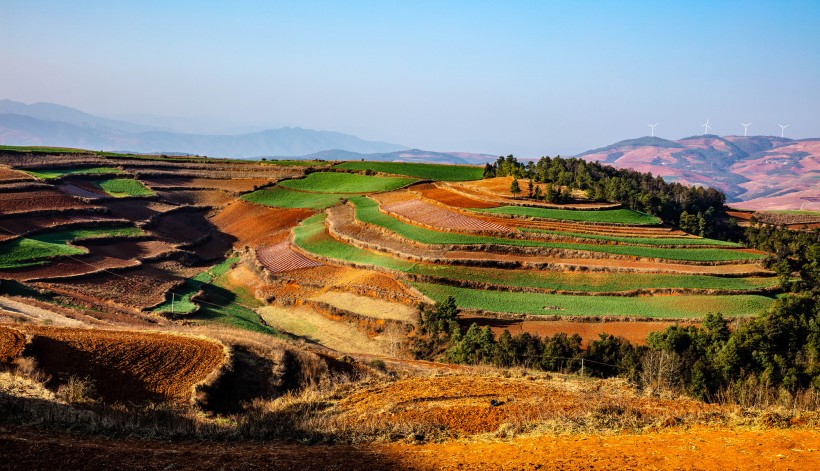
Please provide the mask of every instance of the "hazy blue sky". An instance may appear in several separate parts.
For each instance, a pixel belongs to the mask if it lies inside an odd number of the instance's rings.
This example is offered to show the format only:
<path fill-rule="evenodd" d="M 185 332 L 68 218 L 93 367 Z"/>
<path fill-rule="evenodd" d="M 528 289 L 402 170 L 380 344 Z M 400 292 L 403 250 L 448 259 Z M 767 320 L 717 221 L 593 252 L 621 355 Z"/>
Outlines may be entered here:
<path fill-rule="evenodd" d="M 753 134 L 778 134 L 777 123 L 791 124 L 786 137 L 820 137 L 820 1 L 677 2 L 635 2 L 327 1 L 272 2 L 146 1 L 0 1 L 0 97 L 26 102 L 49 101 L 104 115 L 148 115 L 214 118 L 225 126 L 296 126 L 353 133 L 359 136 L 433 150 L 456 150 L 531 156 L 575 153 L 624 139 L 648 134 L 647 122 L 660 122 L 656 132 L 660 137 L 677 138 L 699 133 L 700 125 L 710 116 L 714 134 L 742 133 L 739 121 L 750 122 Z"/>

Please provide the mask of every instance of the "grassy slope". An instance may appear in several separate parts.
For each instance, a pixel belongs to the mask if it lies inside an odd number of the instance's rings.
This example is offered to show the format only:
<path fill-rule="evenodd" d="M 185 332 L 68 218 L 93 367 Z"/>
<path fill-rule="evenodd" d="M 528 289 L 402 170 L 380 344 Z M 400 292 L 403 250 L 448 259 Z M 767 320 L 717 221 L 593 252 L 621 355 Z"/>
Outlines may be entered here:
<path fill-rule="evenodd" d="M 424 179 L 443 181 L 458 181 L 477 180 L 483 178 L 483 168 L 474 166 L 450 165 L 417 163 L 383 162 L 349 161 L 336 165 L 335 168 L 351 170 L 371 170 L 379 172 L 402 175 Z"/>
<path fill-rule="evenodd" d="M 20 268 L 37 264 L 41 260 L 61 256 L 83 254 L 87 252 L 84 248 L 67 245 L 68 242 L 86 239 L 115 236 L 120 237 L 136 236 L 144 234 L 140 229 L 132 227 L 117 228 L 82 229 L 62 231 L 47 233 L 28 238 L 20 238 L 0 244 L 0 268 L 8 269 L 13 268 Z"/>
<path fill-rule="evenodd" d="M 583 239 L 607 241 L 620 242 L 625 244 L 646 245 L 657 245 L 670 246 L 674 245 L 687 246 L 697 246 L 701 245 L 720 246 L 738 248 L 743 246 L 737 243 L 707 238 L 658 238 L 636 237 L 609 236 L 605 235 L 595 234 L 574 233 L 541 229 L 520 228 L 522 232 L 542 233 Z"/>
<path fill-rule="evenodd" d="M 302 179 L 282 181 L 279 185 L 283 187 L 298 190 L 322 193 L 362 193 L 388 191 L 396 189 L 414 182 L 414 178 L 392 177 L 379 177 L 337 172 L 315 172 Z"/>
<path fill-rule="evenodd" d="M 706 296 L 693 295 L 688 296 L 619 297 L 597 296 L 575 296 L 491 291 L 459 288 L 427 283 L 411 283 L 418 289 L 431 298 L 439 302 L 443 301 L 449 296 L 453 296 L 460 308 L 479 309 L 497 312 L 508 312 L 538 315 L 583 316 L 625 316 L 671 318 L 701 317 L 710 312 L 720 312 L 729 317 L 736 317 L 754 315 L 770 304 L 773 299 L 756 295 Z"/>
<path fill-rule="evenodd" d="M 104 180 L 96 181 L 94 184 L 101 189 L 110 195 L 116 197 L 129 197 L 152 196 L 154 193 L 140 182 L 133 179 L 106 179 Z"/>
<path fill-rule="evenodd" d="M 751 290 L 775 285 L 778 281 L 775 277 L 763 278 L 756 277 L 742 278 L 730 278 L 696 275 L 593 273 L 574 273 L 514 270 L 453 266 L 411 262 L 357 248 L 334 239 L 325 232 L 324 224 L 325 214 L 313 216 L 294 229 L 295 243 L 309 252 L 325 257 L 386 268 L 412 274 L 433 276 L 455 280 L 463 280 L 504 286 L 591 292 L 612 292 L 651 288 L 680 288 L 742 290 Z"/>
<path fill-rule="evenodd" d="M 243 195 L 241 198 L 247 201 L 268 206 L 290 208 L 304 208 L 320 210 L 336 204 L 342 197 L 341 195 L 328 193 L 308 193 L 292 191 L 278 187 L 273 187 L 275 188 L 259 190 Z"/>
<path fill-rule="evenodd" d="M 560 220 L 606 223 L 615 223 L 635 225 L 652 225 L 660 223 L 659 219 L 650 215 L 627 209 L 583 210 L 574 210 L 543 208 L 520 206 L 504 206 L 496 208 L 476 209 L 475 211 L 497 214 L 511 215 Z"/>
<path fill-rule="evenodd" d="M 435 231 L 405 223 L 380 212 L 376 202 L 366 197 L 351 197 L 350 201 L 356 206 L 356 218 L 364 222 L 379 226 L 394 232 L 403 237 L 426 244 L 490 244 L 568 249 L 590 251 L 632 256 L 673 260 L 712 261 L 758 259 L 759 255 L 722 249 L 702 248 L 663 248 L 607 245 L 555 242 L 544 242 L 521 239 L 510 239 L 497 237 L 479 236 Z"/>
<path fill-rule="evenodd" d="M 68 175 L 86 175 L 109 174 L 123 174 L 125 172 L 117 168 L 109 167 L 87 167 L 85 168 L 54 168 L 31 170 L 23 170 L 27 173 L 38 178 L 45 179 L 52 179 Z"/>

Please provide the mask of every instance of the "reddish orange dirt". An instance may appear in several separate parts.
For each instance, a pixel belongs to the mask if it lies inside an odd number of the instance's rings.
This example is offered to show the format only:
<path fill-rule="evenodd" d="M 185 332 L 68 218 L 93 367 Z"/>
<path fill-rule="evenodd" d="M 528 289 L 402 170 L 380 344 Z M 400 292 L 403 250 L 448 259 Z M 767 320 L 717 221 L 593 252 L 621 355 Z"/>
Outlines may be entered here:
<path fill-rule="evenodd" d="M 411 190 L 419 191 L 423 197 L 442 203 L 449 206 L 460 208 L 469 208 L 482 209 L 498 207 L 501 205 L 476 199 L 466 197 L 454 192 L 436 186 L 428 183 L 410 187 Z"/>
<path fill-rule="evenodd" d="M 0 326 L 0 365 L 6 364 L 11 362 L 21 354 L 25 346 L 25 337 L 23 333 L 17 330 L 8 327 Z"/>
<path fill-rule="evenodd" d="M 155 469 L 201 470 L 205 469 L 290 470 L 345 470 L 358 469 L 381 470 L 477 470 L 482 469 L 517 470 L 555 469 L 568 470 L 621 469 L 637 470 L 656 469 L 682 469 L 722 470 L 732 469 L 807 470 L 820 468 L 819 432 L 810 430 L 740 430 L 705 427 L 632 435 L 566 435 L 473 442 L 462 441 L 416 445 L 406 443 L 347 445 L 311 445 L 275 442 L 237 442 L 159 441 L 90 437 L 77 434 L 46 432 L 15 427 L 0 428 L 0 449 L 14 469 Z"/>
<path fill-rule="evenodd" d="M 514 336 L 521 333 L 525 332 L 543 337 L 563 333 L 570 335 L 577 333 L 583 338 L 583 346 L 598 338 L 600 334 L 609 334 L 619 337 L 624 337 L 632 343 L 639 345 L 646 345 L 646 340 L 649 333 L 662 330 L 678 323 L 661 321 L 643 322 L 616 321 L 610 322 L 582 322 L 562 320 L 552 321 L 524 321 L 506 320 L 477 317 L 463 317 L 462 322 L 467 325 L 476 322 L 480 327 L 489 326 L 496 336 L 507 330 Z"/>
<path fill-rule="evenodd" d="M 236 200 L 228 205 L 214 216 L 210 220 L 219 230 L 236 238 L 234 247 L 241 248 L 247 246 L 254 247 L 273 243 L 282 239 L 280 234 L 315 213 L 307 209 L 297 209 L 275 208 L 249 203 L 242 200 Z"/>
<path fill-rule="evenodd" d="M 135 402 L 165 400 L 173 402 L 185 402 L 191 397 L 194 385 L 202 381 L 224 361 L 223 345 L 205 339 L 158 333 L 42 327 L 28 326 L 24 330 L 33 335 L 32 351 L 39 368 L 53 377 L 48 385 L 55 387 L 66 382 L 70 376 L 90 378 L 98 395 L 108 402 Z"/>
<path fill-rule="evenodd" d="M 383 209 L 420 224 L 444 230 L 449 230 L 469 232 L 512 232 L 509 228 L 503 225 L 468 216 L 461 213 L 444 209 L 417 199 L 413 199 L 386 205 Z"/>
<path fill-rule="evenodd" d="M 219 207 L 224 206 L 236 198 L 231 193 L 220 190 L 168 190 L 166 191 L 158 191 L 157 193 L 163 201 L 184 205 L 190 205 Z"/>
<path fill-rule="evenodd" d="M 34 180 L 34 177 L 24 172 L 18 171 L 5 166 L 0 166 L 0 183 L 5 182 L 10 182 L 24 180 Z"/>

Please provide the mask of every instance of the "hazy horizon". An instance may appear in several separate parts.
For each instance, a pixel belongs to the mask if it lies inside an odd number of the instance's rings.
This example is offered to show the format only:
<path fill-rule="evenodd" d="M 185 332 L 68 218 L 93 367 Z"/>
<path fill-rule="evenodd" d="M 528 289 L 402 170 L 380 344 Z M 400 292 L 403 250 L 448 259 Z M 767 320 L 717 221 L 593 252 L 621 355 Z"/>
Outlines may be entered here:
<path fill-rule="evenodd" d="M 626 139 L 649 135 L 648 123 L 659 123 L 655 135 L 671 140 L 702 133 L 701 124 L 710 117 L 711 134 L 742 135 L 741 122 L 751 122 L 751 135 L 780 135 L 778 124 L 790 124 L 786 138 L 820 137 L 820 50 L 815 26 L 820 20 L 820 4 L 809 2 L 671 5 L 660 3 L 542 5 L 533 1 L 501 6 L 487 2 L 421 2 L 410 5 L 369 2 L 286 4 L 247 1 L 225 6 L 180 1 L 169 7 L 153 1 L 128 6 L 103 2 L 37 2 L 1 1 L 0 41 L 11 46 L 0 50 L 4 76 L 0 84 L 0 97 L 23 102 L 53 102 L 93 114 L 149 124 L 161 118 L 183 132 L 247 131 L 288 126 L 348 133 L 367 139 L 432 150 L 514 154 L 527 158 L 547 154 L 571 155 Z"/>

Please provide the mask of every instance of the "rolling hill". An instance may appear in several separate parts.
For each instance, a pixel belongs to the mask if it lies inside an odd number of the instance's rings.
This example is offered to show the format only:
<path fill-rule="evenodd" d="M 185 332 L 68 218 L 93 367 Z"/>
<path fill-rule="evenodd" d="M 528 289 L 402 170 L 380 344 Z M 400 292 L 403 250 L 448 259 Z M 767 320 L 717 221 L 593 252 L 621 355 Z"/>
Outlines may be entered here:
<path fill-rule="evenodd" d="M 662 176 L 666 179 L 692 185 L 712 186 L 725 192 L 729 202 L 738 207 L 750 209 L 820 209 L 820 139 L 793 140 L 768 136 L 729 136 L 703 135 L 689 137 L 675 141 L 649 137 L 622 141 L 612 145 L 582 153 L 577 156 L 589 161 L 600 161 L 621 168 L 629 168 Z"/>

